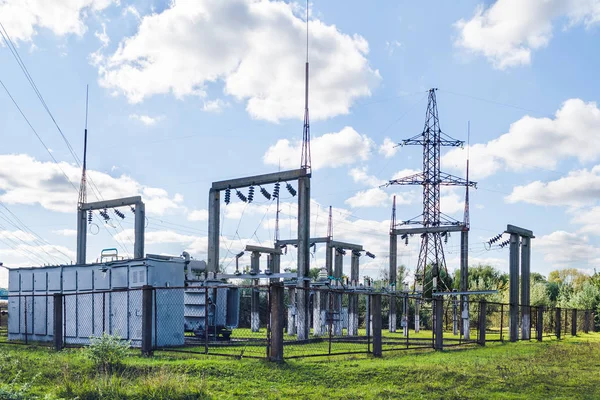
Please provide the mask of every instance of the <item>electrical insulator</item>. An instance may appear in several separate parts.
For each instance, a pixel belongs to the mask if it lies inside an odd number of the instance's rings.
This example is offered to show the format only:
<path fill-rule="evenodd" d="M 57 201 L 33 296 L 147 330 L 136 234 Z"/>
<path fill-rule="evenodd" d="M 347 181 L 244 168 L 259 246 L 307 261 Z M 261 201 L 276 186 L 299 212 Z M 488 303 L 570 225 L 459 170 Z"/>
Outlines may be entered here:
<path fill-rule="evenodd" d="M 92 223 L 93 215 L 92 210 L 88 210 L 88 223 L 90 224 Z"/>
<path fill-rule="evenodd" d="M 296 196 L 297 192 L 296 191 L 292 186 L 291 184 L 287 183 L 286 184 L 286 188 L 288 191 L 292 196 L 292 197 Z"/>
<path fill-rule="evenodd" d="M 448 242 L 448 235 L 445 235 L 444 238 L 444 243 L 447 244 Z"/>
<path fill-rule="evenodd" d="M 244 202 L 247 202 L 247 200 L 246 196 L 242 193 L 240 191 L 236 190 L 236 194 L 239 199 Z"/>
<path fill-rule="evenodd" d="M 280 182 L 276 182 L 274 185 L 274 188 L 272 196 L 274 198 L 278 198 L 279 196 L 280 186 Z"/>
<path fill-rule="evenodd" d="M 267 190 L 262 187 L 260 187 L 260 191 L 263 196 L 267 199 L 269 200 L 271 199 L 271 195 Z"/>
<path fill-rule="evenodd" d="M 125 219 L 125 215 L 119 210 L 118 209 L 114 209 L 115 214 L 121 218 L 121 219 Z"/>
<path fill-rule="evenodd" d="M 133 214 L 135 214 L 135 208 L 132 206 L 130 206 L 130 209 Z"/>
<path fill-rule="evenodd" d="M 248 192 L 248 198 L 247 196 L 248 203 L 252 203 L 254 196 L 254 186 L 250 186 Z"/>
<path fill-rule="evenodd" d="M 228 187 L 225 191 L 224 201 L 226 205 L 230 204 L 231 189 L 229 188 Z"/>
<path fill-rule="evenodd" d="M 108 214 L 106 207 L 105 209 L 99 212 L 102 217 L 105 221 L 106 223 L 110 218 Z"/>

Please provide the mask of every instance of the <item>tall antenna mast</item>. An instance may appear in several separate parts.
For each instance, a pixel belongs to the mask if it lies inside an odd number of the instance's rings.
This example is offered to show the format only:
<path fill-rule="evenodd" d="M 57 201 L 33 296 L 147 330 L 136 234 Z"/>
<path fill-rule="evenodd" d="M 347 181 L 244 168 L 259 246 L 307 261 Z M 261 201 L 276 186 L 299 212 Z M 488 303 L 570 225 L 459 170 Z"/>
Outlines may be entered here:
<path fill-rule="evenodd" d="M 301 164 L 301 168 L 306 170 L 311 168 L 310 132 L 309 111 L 309 107 L 308 103 L 309 99 L 309 31 L 309 0 L 306 0 L 306 53 L 305 76 L 305 106 L 304 121 L 302 145 Z"/>
<path fill-rule="evenodd" d="M 464 221 L 465 230 L 469 231 L 470 227 L 469 204 L 469 186 L 467 183 L 466 187 L 465 200 L 464 217 Z M 466 172 L 466 181 L 469 182 L 469 167 L 470 133 L 470 121 L 468 121 L 468 128 L 467 149 Z"/>
<path fill-rule="evenodd" d="M 86 105 L 85 118 L 84 141 L 84 146 L 83 157 L 82 172 L 80 186 L 78 204 L 80 208 L 82 204 L 87 203 L 87 181 L 86 174 L 87 144 L 87 137 L 88 115 L 88 101 L 89 85 L 86 85 Z"/>

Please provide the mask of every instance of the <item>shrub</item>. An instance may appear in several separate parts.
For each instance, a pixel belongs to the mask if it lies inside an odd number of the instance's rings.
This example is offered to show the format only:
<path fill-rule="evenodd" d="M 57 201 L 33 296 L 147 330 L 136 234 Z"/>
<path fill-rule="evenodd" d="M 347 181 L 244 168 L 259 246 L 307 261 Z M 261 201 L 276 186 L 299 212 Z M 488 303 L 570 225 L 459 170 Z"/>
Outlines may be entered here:
<path fill-rule="evenodd" d="M 131 345 L 130 341 L 122 340 L 120 337 L 104 333 L 100 336 L 92 337 L 90 339 L 90 344 L 84 348 L 84 352 L 87 358 L 91 360 L 98 369 L 104 373 L 110 373 L 121 366 L 128 353 L 129 348 Z"/>

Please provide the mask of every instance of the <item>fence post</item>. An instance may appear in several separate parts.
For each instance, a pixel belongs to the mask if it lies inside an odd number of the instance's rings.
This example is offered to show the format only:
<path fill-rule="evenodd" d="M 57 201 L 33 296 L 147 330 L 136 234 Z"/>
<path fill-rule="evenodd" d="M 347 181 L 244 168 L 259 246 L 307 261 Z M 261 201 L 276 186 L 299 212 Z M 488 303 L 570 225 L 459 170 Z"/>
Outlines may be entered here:
<path fill-rule="evenodd" d="M 433 303 L 435 308 L 434 323 L 434 330 L 435 334 L 434 349 L 437 350 L 443 350 L 443 318 L 444 314 L 443 305 L 443 299 L 440 295 L 434 298 Z"/>
<path fill-rule="evenodd" d="M 149 285 L 144 285 L 142 288 L 142 339 L 141 348 L 143 356 L 152 356 L 152 322 L 153 312 L 152 314 L 153 298 L 152 294 L 153 288 Z"/>
<path fill-rule="evenodd" d="M 589 310 L 586 309 L 584 312 L 584 324 L 583 329 L 586 334 L 589 332 Z"/>
<path fill-rule="evenodd" d="M 480 301 L 479 308 L 479 344 L 483 346 L 485 346 L 486 340 L 486 327 L 487 305 L 487 301 L 484 299 Z"/>
<path fill-rule="evenodd" d="M 537 316 L 536 333 L 537 341 L 542 341 L 543 335 L 543 318 L 544 306 L 539 306 L 537 309 Z"/>
<path fill-rule="evenodd" d="M 284 348 L 283 334 L 284 317 L 283 313 L 284 309 L 284 288 L 282 283 L 276 282 L 278 283 L 272 283 L 270 289 L 270 308 L 271 313 L 270 317 L 271 323 L 271 340 L 269 357 L 270 361 L 283 362 Z"/>
<path fill-rule="evenodd" d="M 577 309 L 572 309 L 572 315 L 571 334 L 572 336 L 576 336 L 577 334 Z"/>
<path fill-rule="evenodd" d="M 373 294 L 371 302 L 372 327 L 373 343 L 373 351 L 372 353 L 374 357 L 382 357 L 382 334 L 381 330 L 382 326 L 381 307 L 381 294 Z"/>
<path fill-rule="evenodd" d="M 561 308 L 557 306 L 556 311 L 555 322 L 556 326 L 555 327 L 555 332 L 558 340 L 559 339 L 561 338 L 561 315 L 562 317 Z"/>
<path fill-rule="evenodd" d="M 595 332 L 595 312 L 593 311 L 591 311 L 590 316 L 590 328 L 591 332 Z"/>
<path fill-rule="evenodd" d="M 53 328 L 54 350 L 59 351 L 63 348 L 63 314 L 62 309 L 63 301 L 63 297 L 62 293 L 54 293 L 53 296 Z"/>

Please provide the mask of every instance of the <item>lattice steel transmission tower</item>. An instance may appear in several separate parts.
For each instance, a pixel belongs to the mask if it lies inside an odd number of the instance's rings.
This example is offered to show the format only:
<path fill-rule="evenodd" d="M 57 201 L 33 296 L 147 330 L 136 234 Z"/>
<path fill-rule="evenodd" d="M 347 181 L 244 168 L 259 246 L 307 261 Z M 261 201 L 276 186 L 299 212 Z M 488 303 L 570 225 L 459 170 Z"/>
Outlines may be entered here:
<path fill-rule="evenodd" d="M 423 172 L 402 178 L 389 181 L 385 186 L 396 185 L 421 185 L 423 189 L 423 212 L 418 216 L 409 220 L 403 221 L 399 224 L 414 224 L 421 225 L 425 228 L 436 228 L 421 234 L 421 244 L 415 276 L 415 284 L 423 283 L 423 292 L 432 281 L 425 282 L 427 268 L 431 268 L 431 279 L 438 278 L 441 270 L 447 271 L 443 245 L 447 240 L 448 233 L 439 228 L 446 226 L 458 226 L 462 223 L 440 211 L 440 186 L 473 186 L 477 183 L 440 171 L 441 147 L 462 147 L 464 142 L 452 138 L 443 132 L 440 127 L 437 107 L 436 94 L 437 88 L 429 89 L 427 112 L 423 132 L 413 137 L 402 141 L 399 145 L 417 145 L 423 147 Z"/>

